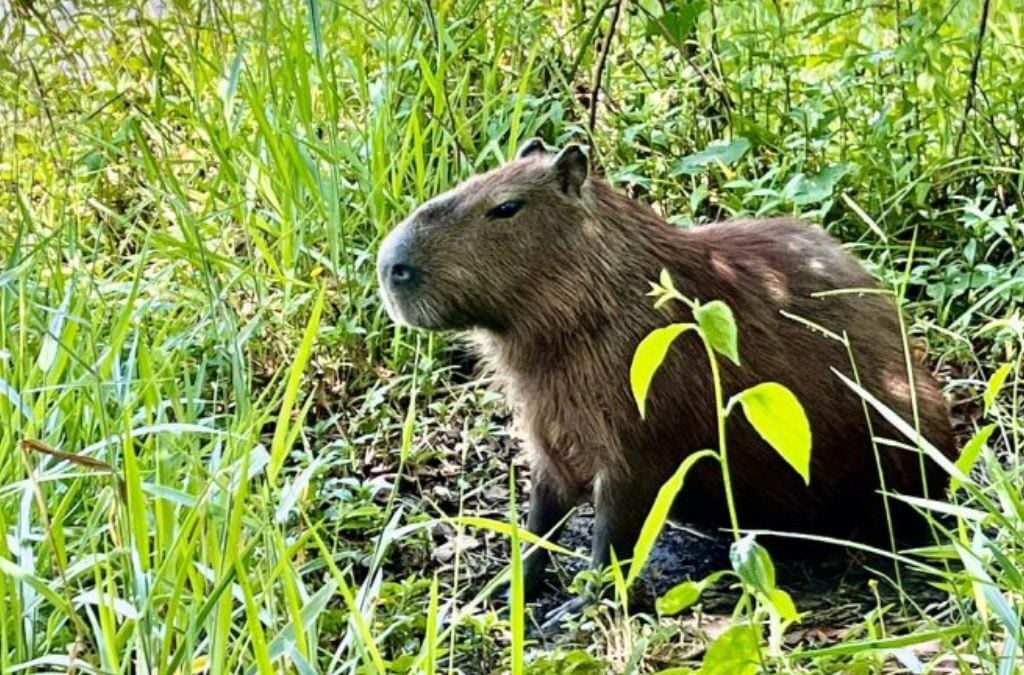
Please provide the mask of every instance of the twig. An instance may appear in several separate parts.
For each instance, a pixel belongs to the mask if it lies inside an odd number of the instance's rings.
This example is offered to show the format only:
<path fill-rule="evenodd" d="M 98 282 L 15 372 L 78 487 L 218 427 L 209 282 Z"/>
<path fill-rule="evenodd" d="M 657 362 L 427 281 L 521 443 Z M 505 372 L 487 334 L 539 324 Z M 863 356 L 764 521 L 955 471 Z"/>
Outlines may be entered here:
<path fill-rule="evenodd" d="M 614 9 L 604 43 L 599 58 L 591 94 L 589 121 L 588 125 L 589 133 L 593 136 L 596 124 L 597 110 L 600 94 L 601 82 L 619 18 L 627 0 L 619 0 Z"/>
<path fill-rule="evenodd" d="M 714 2 L 709 2 L 709 10 L 711 21 L 710 44 L 710 61 L 717 85 L 714 89 L 719 97 L 726 120 L 726 124 L 730 129 L 732 126 L 732 112 L 734 104 L 728 92 L 725 75 L 719 56 L 720 50 L 718 38 L 719 28 L 716 10 Z"/>
<path fill-rule="evenodd" d="M 591 41 L 607 9 L 611 4 L 613 0 L 605 0 L 601 6 L 594 15 L 588 25 L 582 40 L 583 47 L 577 53 L 565 79 L 570 83 L 574 82 L 575 77 L 586 51 L 586 47 Z"/>
<path fill-rule="evenodd" d="M 961 144 L 967 128 L 968 118 L 974 105 L 978 74 L 984 39 L 986 34 L 990 8 L 990 0 L 984 0 L 977 41 L 971 67 L 969 85 L 959 131 L 957 135 L 954 151 L 954 157 L 959 157 Z"/>

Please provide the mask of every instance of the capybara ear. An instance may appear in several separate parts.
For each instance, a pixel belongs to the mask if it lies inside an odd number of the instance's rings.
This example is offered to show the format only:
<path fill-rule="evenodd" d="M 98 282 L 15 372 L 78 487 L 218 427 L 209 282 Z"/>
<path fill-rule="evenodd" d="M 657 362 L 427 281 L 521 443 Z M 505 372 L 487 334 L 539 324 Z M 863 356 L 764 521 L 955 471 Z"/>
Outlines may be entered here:
<path fill-rule="evenodd" d="M 549 148 L 541 138 L 537 137 L 533 137 L 522 144 L 516 154 L 516 159 L 521 159 L 537 153 L 545 153 L 550 152 Z"/>
<path fill-rule="evenodd" d="M 574 196 L 579 196 L 581 192 L 581 187 L 588 175 L 589 167 L 589 160 L 583 149 L 578 144 L 569 144 L 554 158 L 553 167 L 561 188 L 565 193 Z"/>

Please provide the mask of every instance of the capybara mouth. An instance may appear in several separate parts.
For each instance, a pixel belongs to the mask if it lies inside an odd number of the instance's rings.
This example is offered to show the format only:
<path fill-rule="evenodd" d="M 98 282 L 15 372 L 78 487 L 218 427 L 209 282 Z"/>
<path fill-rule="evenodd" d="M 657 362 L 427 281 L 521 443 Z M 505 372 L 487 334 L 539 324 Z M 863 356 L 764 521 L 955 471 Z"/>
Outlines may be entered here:
<path fill-rule="evenodd" d="M 417 329 L 434 331 L 447 329 L 440 312 L 425 298 L 411 297 L 402 297 L 388 289 L 386 284 L 381 284 L 381 295 L 385 309 L 389 317 L 397 324 Z"/>

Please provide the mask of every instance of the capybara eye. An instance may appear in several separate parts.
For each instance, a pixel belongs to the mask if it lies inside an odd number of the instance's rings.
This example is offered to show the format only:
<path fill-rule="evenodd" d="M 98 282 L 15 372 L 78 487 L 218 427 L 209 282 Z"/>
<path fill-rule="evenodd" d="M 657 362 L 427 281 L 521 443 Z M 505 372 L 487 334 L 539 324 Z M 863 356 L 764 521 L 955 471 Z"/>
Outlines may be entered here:
<path fill-rule="evenodd" d="M 509 200 L 491 209 L 486 215 L 490 218 L 509 218 L 516 214 L 523 206 L 523 202 L 519 200 Z"/>

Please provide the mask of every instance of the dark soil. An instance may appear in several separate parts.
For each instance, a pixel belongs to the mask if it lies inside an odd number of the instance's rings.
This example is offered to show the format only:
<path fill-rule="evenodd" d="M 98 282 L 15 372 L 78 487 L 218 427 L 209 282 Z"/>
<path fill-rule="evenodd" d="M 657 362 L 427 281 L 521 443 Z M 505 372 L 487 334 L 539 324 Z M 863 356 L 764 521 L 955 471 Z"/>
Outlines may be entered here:
<path fill-rule="evenodd" d="M 450 449 L 435 468 L 420 471 L 410 498 L 434 497 L 434 507 L 453 516 L 458 512 L 461 499 L 462 513 L 507 522 L 510 516 L 508 478 L 510 469 L 517 472 L 516 500 L 520 522 L 528 510 L 528 473 L 518 450 L 518 444 L 505 433 L 471 443 L 462 431 L 453 429 L 439 434 L 432 442 L 452 448 L 465 448 L 458 457 Z M 824 556 L 819 550 L 813 557 L 775 557 L 777 584 L 790 593 L 798 609 L 808 617 L 803 626 L 841 627 L 862 621 L 865 614 L 880 602 L 898 601 L 898 596 L 884 580 L 873 589 L 868 582 L 882 574 L 894 578 L 891 563 L 853 551 L 837 549 Z M 671 524 L 667 525 L 631 597 L 631 612 L 654 613 L 654 600 L 682 581 L 703 579 L 711 573 L 729 568 L 729 538 L 720 532 L 699 532 Z M 504 570 L 509 560 L 508 540 L 503 536 L 489 531 L 479 530 L 469 533 L 474 541 L 469 546 L 460 547 L 462 590 L 470 597 Z M 545 595 L 531 607 L 535 623 L 539 623 L 547 613 L 574 597 L 568 589 L 576 575 L 587 568 L 586 560 L 555 555 Z M 591 507 L 582 505 L 566 524 L 558 544 L 589 557 L 593 517 Z M 707 590 L 700 601 L 704 612 L 710 614 L 729 614 L 740 596 L 729 580 Z M 941 600 L 943 594 L 905 570 L 901 570 L 902 585 L 920 606 Z M 444 526 L 433 533 L 438 551 L 454 538 L 455 532 Z M 443 571 L 453 564 L 449 558 L 440 560 L 426 560 L 427 572 Z"/>
<path fill-rule="evenodd" d="M 890 584 L 881 583 L 873 590 L 868 581 L 879 579 L 880 574 L 893 578 L 895 572 L 888 561 L 854 551 L 838 549 L 828 555 L 816 554 L 805 559 L 775 557 L 777 584 L 790 593 L 799 611 L 807 614 L 809 621 L 804 624 L 824 628 L 837 628 L 861 621 L 865 614 L 882 602 L 898 602 L 898 595 Z M 631 598 L 631 611 L 654 612 L 654 601 L 676 585 L 687 580 L 699 580 L 718 570 L 730 569 L 728 537 L 694 531 L 670 524 L 662 534 Z M 559 564 L 549 583 L 549 592 L 533 606 L 534 617 L 540 618 L 572 597 L 567 588 L 574 575 L 587 568 L 584 560 L 570 559 Z M 701 602 L 704 612 L 711 614 L 729 614 L 739 598 L 738 590 L 727 580 L 705 591 Z M 946 595 L 932 586 L 918 573 L 900 569 L 903 589 L 919 606 L 941 601 Z M 587 509 L 568 524 L 559 544 L 584 552 L 589 550 L 592 513 Z"/>

